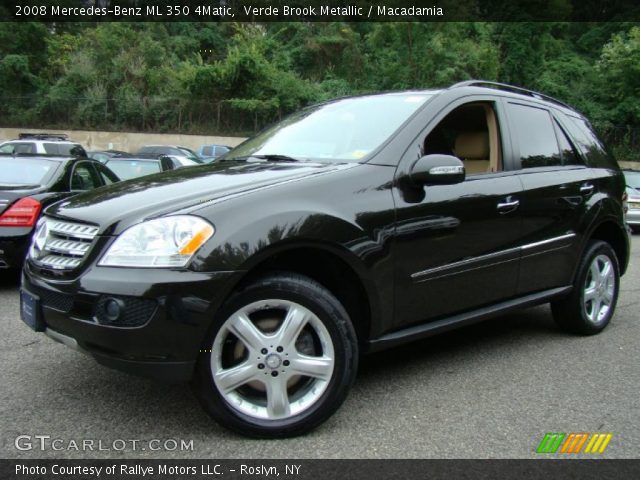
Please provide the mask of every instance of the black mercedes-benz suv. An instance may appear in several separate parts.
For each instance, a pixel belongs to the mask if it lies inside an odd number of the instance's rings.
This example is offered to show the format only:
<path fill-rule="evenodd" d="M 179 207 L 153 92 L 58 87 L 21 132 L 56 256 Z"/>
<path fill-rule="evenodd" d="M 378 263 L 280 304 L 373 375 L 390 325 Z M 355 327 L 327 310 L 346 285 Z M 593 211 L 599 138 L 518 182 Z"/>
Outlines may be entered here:
<path fill-rule="evenodd" d="M 75 196 L 47 208 L 37 230 L 24 269 L 21 294 L 22 317 L 33 329 L 85 352 L 106 366 L 172 381 L 192 380 L 203 407 L 221 424 L 248 435 L 267 437 L 297 435 L 319 425 L 343 403 L 356 374 L 359 356 L 474 322 L 521 307 L 551 302 L 554 318 L 562 329 L 580 334 L 595 334 L 605 328 L 614 314 L 620 281 L 629 259 L 629 238 L 623 222 L 624 176 L 584 117 L 563 103 L 538 93 L 492 82 L 469 81 L 441 90 L 399 92 L 340 99 L 306 108 L 236 147 L 215 163 L 134 179 Z"/>

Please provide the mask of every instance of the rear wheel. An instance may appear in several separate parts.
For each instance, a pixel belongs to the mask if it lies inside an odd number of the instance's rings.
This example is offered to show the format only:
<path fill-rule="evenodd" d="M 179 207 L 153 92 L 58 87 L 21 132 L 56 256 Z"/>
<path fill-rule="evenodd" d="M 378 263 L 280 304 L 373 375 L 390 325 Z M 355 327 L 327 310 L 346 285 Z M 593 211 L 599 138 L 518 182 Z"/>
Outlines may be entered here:
<path fill-rule="evenodd" d="M 552 303 L 552 310 L 556 323 L 562 328 L 570 332 L 589 335 L 599 333 L 608 325 L 614 313 L 617 302 L 620 281 L 618 261 L 615 253 L 608 243 L 601 241 L 592 241 L 588 245 L 577 272 L 572 293 L 567 297 Z"/>
<path fill-rule="evenodd" d="M 291 274 L 278 274 L 256 282 L 236 294 L 228 301 L 214 325 L 199 363 L 196 390 L 201 402 L 209 414 L 222 425 L 246 435 L 261 437 L 277 437 L 298 435 L 315 427 L 328 418 L 343 402 L 354 379 L 357 366 L 357 344 L 355 334 L 346 311 L 335 297 L 321 285 L 307 277 Z"/>

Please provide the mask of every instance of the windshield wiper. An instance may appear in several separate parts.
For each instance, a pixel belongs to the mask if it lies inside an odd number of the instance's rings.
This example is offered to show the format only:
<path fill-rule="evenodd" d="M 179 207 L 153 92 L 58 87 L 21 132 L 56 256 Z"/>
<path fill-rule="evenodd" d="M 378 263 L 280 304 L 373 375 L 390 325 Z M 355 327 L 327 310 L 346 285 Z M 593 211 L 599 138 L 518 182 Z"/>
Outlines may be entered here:
<path fill-rule="evenodd" d="M 269 161 L 290 162 L 304 162 L 308 160 L 304 158 L 299 158 L 286 155 L 276 154 L 258 154 L 256 155 L 252 155 L 220 159 L 220 161 L 247 161 L 251 159 L 256 159 Z"/>

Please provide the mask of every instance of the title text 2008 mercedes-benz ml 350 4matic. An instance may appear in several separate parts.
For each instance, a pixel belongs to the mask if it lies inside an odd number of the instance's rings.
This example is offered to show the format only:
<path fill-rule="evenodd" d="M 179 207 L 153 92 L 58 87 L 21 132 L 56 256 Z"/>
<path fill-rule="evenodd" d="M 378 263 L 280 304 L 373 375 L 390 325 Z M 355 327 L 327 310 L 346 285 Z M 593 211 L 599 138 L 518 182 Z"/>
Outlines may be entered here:
<path fill-rule="evenodd" d="M 24 322 L 61 342 L 89 353 L 102 365 L 171 381 L 192 381 L 204 409 L 221 424 L 248 435 L 269 437 L 300 434 L 320 424 L 342 404 L 357 372 L 358 356 L 464 325 L 520 307 L 549 302 L 559 327 L 580 334 L 595 334 L 605 328 L 614 314 L 620 279 L 628 264 L 629 240 L 623 219 L 624 179 L 616 163 L 596 137 L 585 118 L 557 100 L 526 90 L 490 82 L 470 81 L 446 89 L 379 94 L 337 100 L 306 108 L 236 147 L 216 163 L 139 178 L 84 193 L 49 207 L 40 221 L 22 274 L 21 309 Z"/>

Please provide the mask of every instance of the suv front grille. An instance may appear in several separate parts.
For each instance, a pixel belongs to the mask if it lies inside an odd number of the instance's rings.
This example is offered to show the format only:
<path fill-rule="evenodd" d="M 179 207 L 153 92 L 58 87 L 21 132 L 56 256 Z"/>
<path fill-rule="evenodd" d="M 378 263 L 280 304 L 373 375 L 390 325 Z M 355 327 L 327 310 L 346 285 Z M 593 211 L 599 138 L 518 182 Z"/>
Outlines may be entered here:
<path fill-rule="evenodd" d="M 29 257 L 36 265 L 57 270 L 72 270 L 81 265 L 91 247 L 92 242 L 100 229 L 96 226 L 57 220 L 45 217 L 39 224 L 29 252 Z"/>

